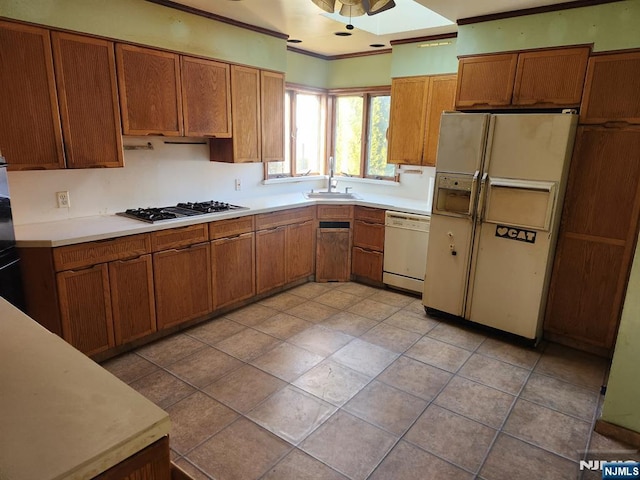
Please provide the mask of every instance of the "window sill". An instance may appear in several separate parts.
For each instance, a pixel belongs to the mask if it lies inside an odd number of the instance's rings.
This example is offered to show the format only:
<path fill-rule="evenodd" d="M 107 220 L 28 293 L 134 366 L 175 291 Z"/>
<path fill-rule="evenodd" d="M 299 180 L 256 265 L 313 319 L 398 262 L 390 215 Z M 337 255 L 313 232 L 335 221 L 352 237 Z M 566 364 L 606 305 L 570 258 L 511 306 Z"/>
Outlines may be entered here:
<path fill-rule="evenodd" d="M 273 184 L 279 184 L 296 183 L 312 181 L 325 180 L 329 179 L 327 175 L 317 175 L 313 176 L 306 176 L 292 177 L 274 178 L 263 180 L 262 184 L 266 185 Z M 393 186 L 399 186 L 401 183 L 391 180 L 381 180 L 369 178 L 352 177 L 342 176 L 334 176 L 334 182 L 344 182 Z"/>
<path fill-rule="evenodd" d="M 327 178 L 325 175 L 311 175 L 309 176 L 286 177 L 278 178 L 273 178 L 267 179 L 262 181 L 262 184 L 266 185 L 273 184 L 279 184 L 294 183 L 314 181 L 323 180 Z"/>
<path fill-rule="evenodd" d="M 393 180 L 381 179 L 365 178 L 355 177 L 339 176 L 335 176 L 333 181 L 342 182 L 350 182 L 357 183 L 370 184 L 390 186 L 398 186 L 401 184 Z"/>

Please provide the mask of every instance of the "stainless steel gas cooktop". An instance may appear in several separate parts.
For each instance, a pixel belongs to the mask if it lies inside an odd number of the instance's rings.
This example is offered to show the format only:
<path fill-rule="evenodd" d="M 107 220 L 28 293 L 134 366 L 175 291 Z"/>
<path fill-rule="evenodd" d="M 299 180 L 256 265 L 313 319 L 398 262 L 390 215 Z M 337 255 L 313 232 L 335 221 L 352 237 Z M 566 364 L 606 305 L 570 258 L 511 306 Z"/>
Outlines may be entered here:
<path fill-rule="evenodd" d="M 230 211 L 237 211 L 248 210 L 248 208 L 227 203 L 211 200 L 213 201 L 179 203 L 176 206 L 127 209 L 126 211 L 116 213 L 119 215 L 135 219 L 149 223 L 154 223 L 162 221 L 171 220 L 187 217 L 218 213 L 224 213 Z"/>

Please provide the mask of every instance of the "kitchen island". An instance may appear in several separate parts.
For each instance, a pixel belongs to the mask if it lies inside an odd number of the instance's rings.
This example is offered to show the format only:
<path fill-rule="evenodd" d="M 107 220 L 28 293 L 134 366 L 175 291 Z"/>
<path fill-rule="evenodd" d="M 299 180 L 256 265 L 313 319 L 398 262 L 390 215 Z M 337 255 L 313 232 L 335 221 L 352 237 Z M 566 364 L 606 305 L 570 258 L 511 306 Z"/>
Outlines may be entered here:
<path fill-rule="evenodd" d="M 164 470 L 163 475 L 143 478 L 169 478 L 168 436 L 170 425 L 168 414 L 64 341 L 0 298 L 0 383 L 2 391 L 0 395 L 0 479 L 9 480 L 90 479 L 102 474 L 115 466 L 118 471 L 114 476 L 105 475 L 97 478 L 123 478 L 144 466 L 137 455 L 138 465 L 127 472 L 120 470 L 128 458 L 145 449 L 146 472 Z"/>

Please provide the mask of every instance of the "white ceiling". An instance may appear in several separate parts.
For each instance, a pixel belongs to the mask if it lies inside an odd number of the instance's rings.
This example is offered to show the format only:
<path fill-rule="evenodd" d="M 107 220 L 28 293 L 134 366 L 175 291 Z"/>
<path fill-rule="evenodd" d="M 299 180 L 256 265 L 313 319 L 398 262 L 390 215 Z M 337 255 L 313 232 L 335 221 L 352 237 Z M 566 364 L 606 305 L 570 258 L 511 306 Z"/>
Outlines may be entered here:
<path fill-rule="evenodd" d="M 292 45 L 297 48 L 326 56 L 332 56 L 376 50 L 370 44 L 383 44 L 385 48 L 390 48 L 390 41 L 456 32 L 457 28 L 455 23 L 458 19 L 570 2 L 570 0 L 395 0 L 397 7 L 370 17 L 366 16 L 353 18 L 353 24 L 356 28 L 351 31 L 352 35 L 348 37 L 335 36 L 334 32 L 346 32 L 346 24 L 333 19 L 310 0 L 178 0 L 174 2 L 190 7 L 209 12 L 241 22 L 288 35 L 290 39 L 297 39 L 303 42 Z M 439 26 L 428 26 L 429 17 L 416 22 L 416 9 L 441 21 Z M 414 8 L 398 15 L 402 8 Z M 359 25 L 360 21 L 367 21 L 368 25 Z M 432 10 L 438 15 L 434 15 L 426 9 Z M 394 23 L 393 27 L 387 28 L 389 23 Z M 390 30 L 396 33 L 383 33 Z M 378 35 L 370 32 L 383 32 Z M 348 23 L 348 18 L 343 19 Z"/>

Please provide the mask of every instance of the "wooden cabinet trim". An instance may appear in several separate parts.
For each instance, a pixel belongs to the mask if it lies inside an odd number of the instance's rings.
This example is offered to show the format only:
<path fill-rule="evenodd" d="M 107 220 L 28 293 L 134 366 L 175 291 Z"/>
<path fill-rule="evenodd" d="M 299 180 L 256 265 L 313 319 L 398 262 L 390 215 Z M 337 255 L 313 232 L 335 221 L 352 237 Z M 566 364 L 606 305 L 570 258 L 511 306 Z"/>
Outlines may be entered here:
<path fill-rule="evenodd" d="M 209 239 L 208 230 L 208 224 L 203 223 L 184 227 L 181 227 L 158 231 L 151 233 L 151 248 L 153 252 L 157 252 L 170 249 L 176 249 L 208 241 Z"/>
<path fill-rule="evenodd" d="M 53 249 L 53 258 L 56 271 L 70 270 L 112 261 L 136 257 L 151 252 L 151 240 L 149 234 L 138 234 L 118 238 L 59 247 Z"/>

